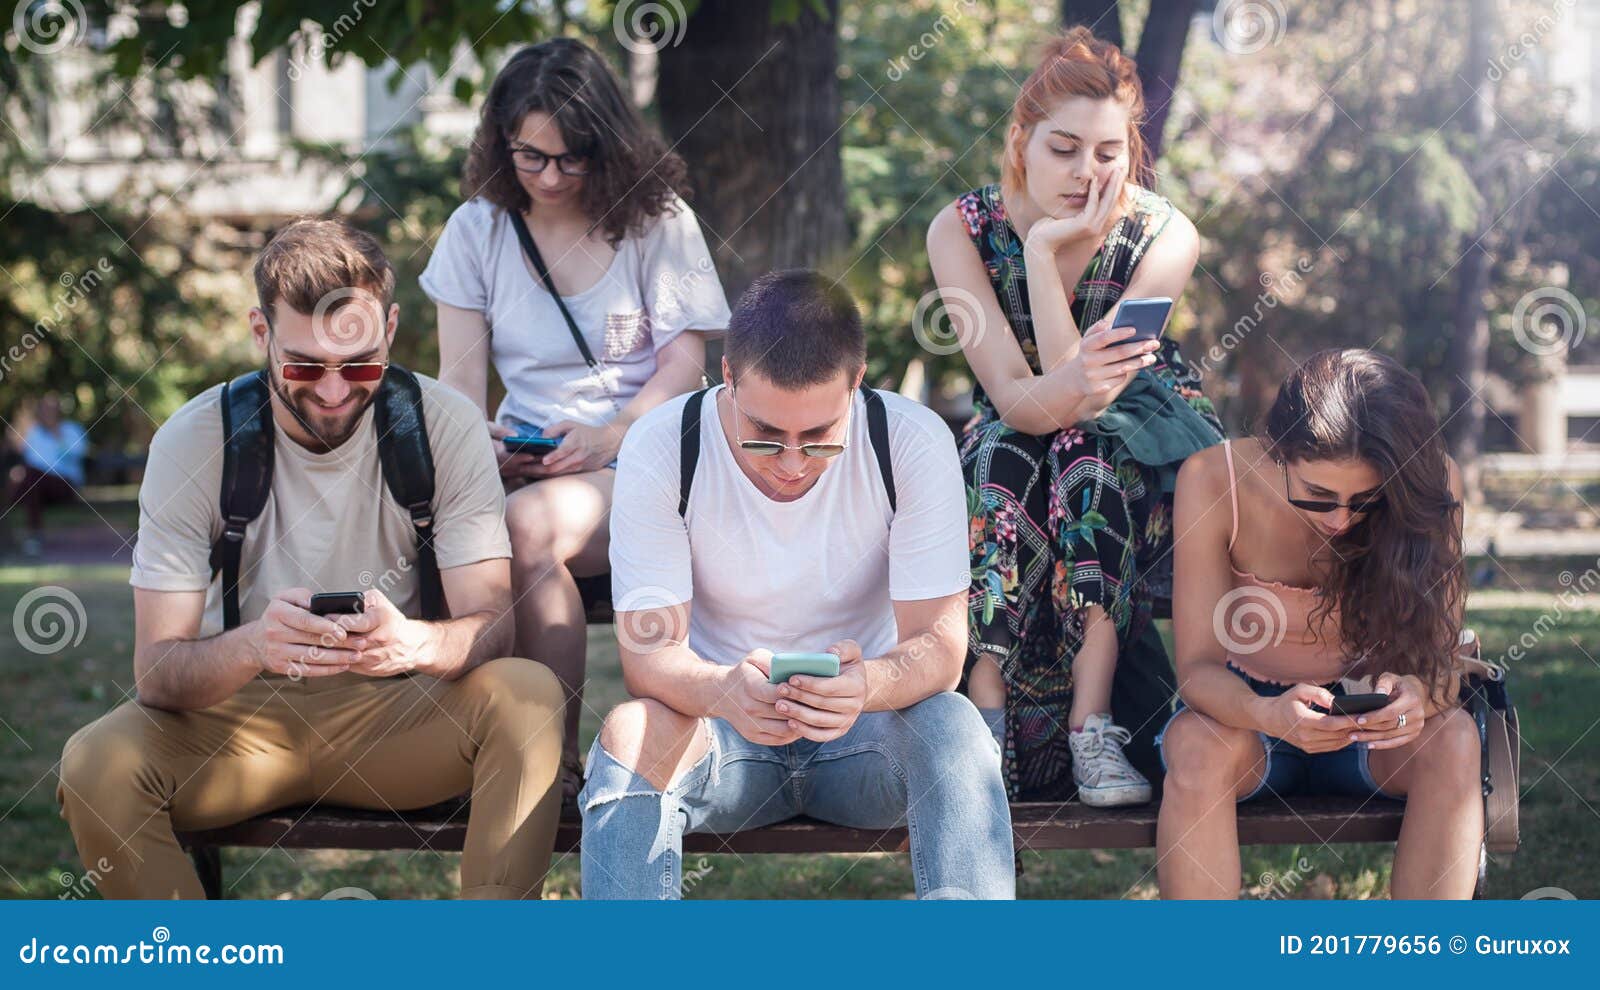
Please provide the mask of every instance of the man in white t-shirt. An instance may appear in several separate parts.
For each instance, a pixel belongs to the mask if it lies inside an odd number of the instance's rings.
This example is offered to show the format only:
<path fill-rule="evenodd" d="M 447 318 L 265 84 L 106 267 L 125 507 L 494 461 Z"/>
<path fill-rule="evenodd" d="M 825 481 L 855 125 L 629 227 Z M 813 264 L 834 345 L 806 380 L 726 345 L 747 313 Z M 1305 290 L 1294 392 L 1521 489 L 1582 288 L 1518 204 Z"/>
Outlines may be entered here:
<path fill-rule="evenodd" d="M 283 806 L 320 803 L 386 810 L 422 808 L 472 792 L 460 873 L 464 897 L 538 898 L 552 851 L 561 802 L 557 779 L 563 694 L 552 672 L 533 661 L 512 657 L 510 549 L 496 459 L 476 405 L 454 390 L 388 363 L 398 318 L 392 269 L 374 238 L 335 221 L 306 219 L 283 228 L 254 266 L 259 300 L 248 319 L 266 366 L 266 380 L 241 378 L 227 387 L 255 408 L 230 424 L 234 432 L 260 430 L 269 453 L 250 459 L 248 446 L 226 444 L 221 385 L 182 406 L 155 434 L 139 498 L 140 520 L 131 576 L 135 610 L 133 665 L 137 695 L 73 735 L 63 750 L 58 797 L 84 862 L 97 871 L 105 897 L 200 897 L 203 885 L 180 845 L 177 833 L 222 827 Z M 393 498 L 384 469 L 399 446 L 416 429 L 425 429 L 433 467 L 430 538 L 442 593 L 443 616 L 421 616 L 425 562 L 411 514 Z M 271 477 L 263 508 L 239 530 L 240 512 L 224 520 L 219 496 L 226 478 L 252 475 L 248 461 Z M 240 534 L 237 594 L 227 597 L 211 559 L 224 533 Z M 360 614 L 314 613 L 313 592 L 364 592 Z M 414 377 L 423 423 L 395 416 L 387 402 Z M 375 418 L 381 407 L 391 436 L 380 437 Z"/>
<path fill-rule="evenodd" d="M 859 828 L 909 827 L 916 892 L 921 897 L 1010 898 L 1014 893 L 1012 833 L 997 744 L 978 711 L 955 689 L 964 657 L 969 569 L 964 491 L 951 431 L 930 410 L 893 394 L 862 392 L 866 348 L 859 313 L 846 292 L 813 271 L 786 271 L 764 275 L 743 295 L 730 321 L 723 370 L 728 385 L 665 403 L 632 426 L 620 453 L 610 551 L 622 668 L 634 699 L 610 712 L 590 753 L 583 793 L 582 884 L 588 898 L 674 898 L 680 895 L 682 834 L 734 832 L 801 815 Z M 775 652 L 836 653 L 840 673 L 768 683 Z M 687 500 L 681 507 L 684 427 L 700 440 Z M 873 441 L 869 406 L 881 401 L 887 430 Z M 698 428 L 684 411 L 699 402 Z"/>

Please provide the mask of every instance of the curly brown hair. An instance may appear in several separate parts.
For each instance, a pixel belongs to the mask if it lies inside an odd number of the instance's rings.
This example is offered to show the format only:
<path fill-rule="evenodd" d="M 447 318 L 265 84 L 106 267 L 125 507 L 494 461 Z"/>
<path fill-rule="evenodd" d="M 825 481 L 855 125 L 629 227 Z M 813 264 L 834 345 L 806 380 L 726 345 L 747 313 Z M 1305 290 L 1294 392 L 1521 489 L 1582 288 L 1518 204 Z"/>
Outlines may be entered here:
<path fill-rule="evenodd" d="M 531 202 L 513 167 L 508 139 L 517 132 L 528 113 L 543 112 L 553 117 L 571 153 L 588 158 L 591 164 L 580 191 L 581 207 L 614 248 L 626 236 L 639 233 L 649 220 L 670 210 L 675 197 L 689 198 L 685 164 L 645 122 L 624 95 L 615 76 L 598 53 L 573 38 L 556 38 L 520 49 L 498 73 L 487 94 L 464 168 L 463 191 L 468 198 L 480 196 L 508 211 L 526 212 Z"/>
<path fill-rule="evenodd" d="M 1340 534 L 1329 547 L 1328 573 L 1313 620 L 1321 624 L 1337 613 L 1340 641 L 1361 674 L 1414 674 L 1433 692 L 1449 692 L 1455 669 L 1465 591 L 1460 502 L 1452 495 L 1450 463 L 1428 392 L 1417 377 L 1389 357 L 1363 349 L 1329 349 L 1313 355 L 1284 382 L 1267 417 L 1263 445 L 1277 463 L 1360 459 L 1380 475 L 1382 503 Z"/>

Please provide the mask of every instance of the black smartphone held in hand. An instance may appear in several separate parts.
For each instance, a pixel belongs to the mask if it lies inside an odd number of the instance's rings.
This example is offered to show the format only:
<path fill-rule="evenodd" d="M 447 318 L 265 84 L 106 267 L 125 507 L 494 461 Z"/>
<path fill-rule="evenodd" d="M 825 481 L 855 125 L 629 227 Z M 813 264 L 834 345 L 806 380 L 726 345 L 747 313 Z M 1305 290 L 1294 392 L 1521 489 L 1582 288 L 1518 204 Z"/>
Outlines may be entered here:
<path fill-rule="evenodd" d="M 1134 335 L 1118 343 L 1125 344 L 1160 338 L 1172 306 L 1172 299 L 1168 297 L 1150 297 L 1146 298 L 1126 298 L 1120 301 L 1109 328 L 1133 327 L 1135 331 Z"/>
<path fill-rule="evenodd" d="M 308 608 L 311 613 L 320 616 L 352 614 L 362 614 L 364 610 L 364 592 L 338 592 L 336 593 L 320 593 L 312 595 Z"/>
<path fill-rule="evenodd" d="M 1332 701 L 1331 715 L 1357 715 L 1369 713 L 1385 707 L 1391 700 L 1389 695 L 1384 693 L 1362 693 L 1356 694 L 1335 695 Z"/>

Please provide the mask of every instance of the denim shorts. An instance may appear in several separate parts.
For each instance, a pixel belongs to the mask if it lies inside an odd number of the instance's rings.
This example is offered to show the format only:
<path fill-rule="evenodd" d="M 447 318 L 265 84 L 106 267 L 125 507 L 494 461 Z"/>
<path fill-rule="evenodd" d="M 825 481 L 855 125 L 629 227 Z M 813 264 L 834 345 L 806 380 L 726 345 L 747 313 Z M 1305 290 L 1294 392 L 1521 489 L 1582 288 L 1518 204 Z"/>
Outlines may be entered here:
<path fill-rule="evenodd" d="M 1266 769 L 1258 786 L 1238 800 L 1247 801 L 1268 793 L 1282 797 L 1301 795 L 1334 795 L 1402 800 L 1404 798 L 1384 793 L 1373 777 L 1369 765 L 1368 743 L 1353 743 L 1341 749 L 1317 754 L 1310 754 L 1286 741 L 1258 731 L 1265 751 Z M 1275 697 L 1287 691 L 1290 686 L 1254 679 L 1230 664 L 1227 669 L 1243 679 L 1258 696 Z M 1165 726 L 1155 739 L 1165 772 L 1166 760 L 1163 743 L 1166 732 Z M 1336 695 L 1347 693 L 1340 682 L 1321 685 Z M 1187 707 L 1180 698 L 1177 708 L 1167 726 Z"/>

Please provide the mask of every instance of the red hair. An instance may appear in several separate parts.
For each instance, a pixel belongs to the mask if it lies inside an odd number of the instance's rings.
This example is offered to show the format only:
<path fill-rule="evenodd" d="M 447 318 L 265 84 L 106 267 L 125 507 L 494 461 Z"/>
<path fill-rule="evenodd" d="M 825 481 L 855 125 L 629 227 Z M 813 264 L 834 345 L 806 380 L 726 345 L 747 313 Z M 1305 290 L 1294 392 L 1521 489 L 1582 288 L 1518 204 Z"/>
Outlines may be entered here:
<path fill-rule="evenodd" d="M 1035 126 L 1061 101 L 1074 96 L 1095 99 L 1115 99 L 1129 110 L 1129 131 L 1127 142 L 1130 182 L 1148 187 L 1154 175 L 1140 128 L 1145 118 L 1145 102 L 1136 64 L 1115 45 L 1095 37 L 1087 27 L 1076 26 L 1046 43 L 1040 52 L 1038 66 L 1023 83 L 1012 110 L 1002 162 L 1002 195 L 1008 199 L 1020 192 L 1026 180 L 1021 147 L 1031 137 Z M 1012 140 L 1012 129 L 1020 129 L 1019 140 Z"/>

